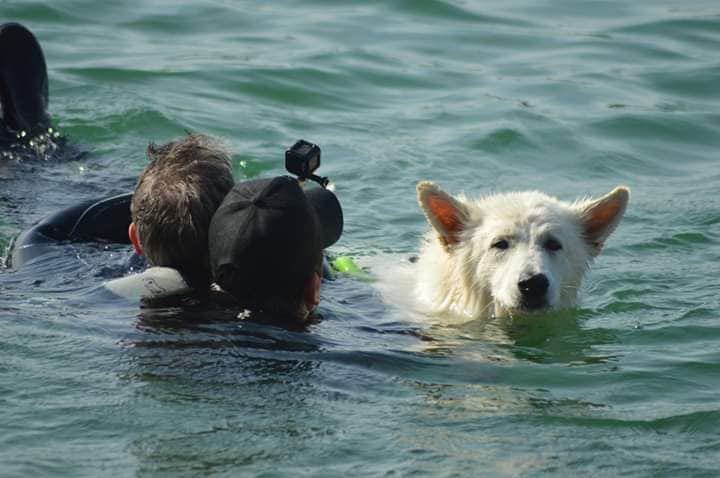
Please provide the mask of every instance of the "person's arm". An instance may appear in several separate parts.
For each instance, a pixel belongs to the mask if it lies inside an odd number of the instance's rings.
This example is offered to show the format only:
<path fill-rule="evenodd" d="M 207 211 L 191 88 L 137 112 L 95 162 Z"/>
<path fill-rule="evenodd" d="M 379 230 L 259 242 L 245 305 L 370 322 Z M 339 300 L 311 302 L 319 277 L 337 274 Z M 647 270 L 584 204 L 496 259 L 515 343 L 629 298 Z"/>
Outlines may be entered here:
<path fill-rule="evenodd" d="M 130 244 L 128 233 L 128 227 L 131 222 L 130 205 L 132 198 L 132 192 L 96 200 L 89 200 L 64 209 L 44 219 L 36 225 L 20 234 L 13 244 L 11 253 L 9 257 L 9 266 L 18 267 L 30 260 L 46 252 L 48 246 L 64 241 L 83 242 L 100 242 Z"/>

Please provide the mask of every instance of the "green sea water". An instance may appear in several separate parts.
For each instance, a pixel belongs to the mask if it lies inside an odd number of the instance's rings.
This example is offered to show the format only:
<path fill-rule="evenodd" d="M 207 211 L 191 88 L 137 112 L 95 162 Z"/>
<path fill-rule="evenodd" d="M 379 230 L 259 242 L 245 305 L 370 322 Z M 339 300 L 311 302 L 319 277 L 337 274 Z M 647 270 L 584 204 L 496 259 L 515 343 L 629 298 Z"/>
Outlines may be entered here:
<path fill-rule="evenodd" d="M 509 0 L 504 2 L 445 0 L 346 1 L 162 1 L 0 1 L 0 21 L 20 21 L 34 32 L 44 48 L 50 80 L 50 114 L 73 148 L 61 157 L 0 161 L 0 246 L 43 216 L 79 200 L 132 190 L 149 142 L 164 142 L 191 130 L 217 135 L 231 148 L 237 178 L 282 173 L 283 150 L 300 137 L 318 143 L 323 149 L 322 173 L 332 178 L 345 211 L 346 233 L 331 250 L 370 264 L 401 262 L 414 253 L 427 225 L 415 202 L 415 182 L 429 178 L 448 191 L 479 195 L 498 191 L 536 189 L 567 199 L 604 194 L 620 183 L 633 189 L 628 213 L 588 275 L 576 310 L 513 321 L 473 321 L 463 324 L 424 323 L 391 301 L 383 302 L 371 283 L 344 278 L 323 285 L 320 322 L 303 331 L 227 321 L 197 311 L 148 309 L 98 296 L 96 287 L 126 259 L 125 247 L 99 245 L 92 251 L 68 252 L 41 266 L 0 272 L 0 477 L 326 476 L 720 476 L 720 26 L 720 4 L 715 1 Z"/>

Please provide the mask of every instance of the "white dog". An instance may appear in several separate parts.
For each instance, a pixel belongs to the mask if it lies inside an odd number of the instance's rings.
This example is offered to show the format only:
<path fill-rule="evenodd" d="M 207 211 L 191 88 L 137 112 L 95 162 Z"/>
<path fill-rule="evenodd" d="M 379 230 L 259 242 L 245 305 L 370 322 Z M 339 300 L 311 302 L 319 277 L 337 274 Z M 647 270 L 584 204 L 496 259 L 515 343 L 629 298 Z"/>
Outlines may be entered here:
<path fill-rule="evenodd" d="M 419 256 L 415 291 L 420 302 L 434 313 L 451 314 L 475 318 L 494 316 L 507 316 L 539 310 L 568 308 L 574 306 L 581 281 L 591 262 L 600 252 L 605 241 L 621 220 L 629 200 L 629 189 L 620 186 L 599 199 L 566 203 L 539 192 L 502 193 L 472 201 L 464 196 L 452 197 L 430 182 L 420 182 L 417 186 L 419 203 L 433 229 L 426 237 Z"/>

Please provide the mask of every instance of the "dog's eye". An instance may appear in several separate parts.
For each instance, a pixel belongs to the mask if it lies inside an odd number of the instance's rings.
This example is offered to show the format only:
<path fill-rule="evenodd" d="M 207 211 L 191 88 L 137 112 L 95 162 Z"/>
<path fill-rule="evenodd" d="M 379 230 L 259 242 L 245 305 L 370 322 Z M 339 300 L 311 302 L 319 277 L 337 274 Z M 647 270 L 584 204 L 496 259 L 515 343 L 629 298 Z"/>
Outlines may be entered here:
<path fill-rule="evenodd" d="M 505 250 L 508 249 L 509 245 L 508 241 L 503 239 L 502 239 L 493 243 L 491 247 L 495 249 L 501 250 Z"/>
<path fill-rule="evenodd" d="M 545 249 L 546 249 L 552 252 L 555 252 L 562 249 L 562 247 L 561 243 L 557 240 L 553 238 L 551 238 L 546 241 L 544 245 Z"/>

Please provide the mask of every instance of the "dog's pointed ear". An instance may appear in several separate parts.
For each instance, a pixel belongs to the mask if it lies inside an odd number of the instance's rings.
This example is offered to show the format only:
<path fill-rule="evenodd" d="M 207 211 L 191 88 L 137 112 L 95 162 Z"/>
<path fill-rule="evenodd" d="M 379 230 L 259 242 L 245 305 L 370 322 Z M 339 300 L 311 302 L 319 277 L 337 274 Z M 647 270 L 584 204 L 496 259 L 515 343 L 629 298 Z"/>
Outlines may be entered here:
<path fill-rule="evenodd" d="M 459 235 L 464 228 L 468 218 L 468 213 L 466 207 L 454 198 L 443 191 L 432 182 L 422 181 L 416 185 L 418 201 L 430 224 L 439 234 L 440 239 L 445 247 L 456 244 L 459 240 Z"/>
<path fill-rule="evenodd" d="M 623 216 L 629 201 L 630 191 L 627 187 L 619 186 L 606 195 L 598 199 L 583 203 L 578 206 L 578 210 L 583 230 L 584 238 L 589 245 L 594 256 L 597 256 L 601 251 L 605 241 L 618 225 Z"/>

